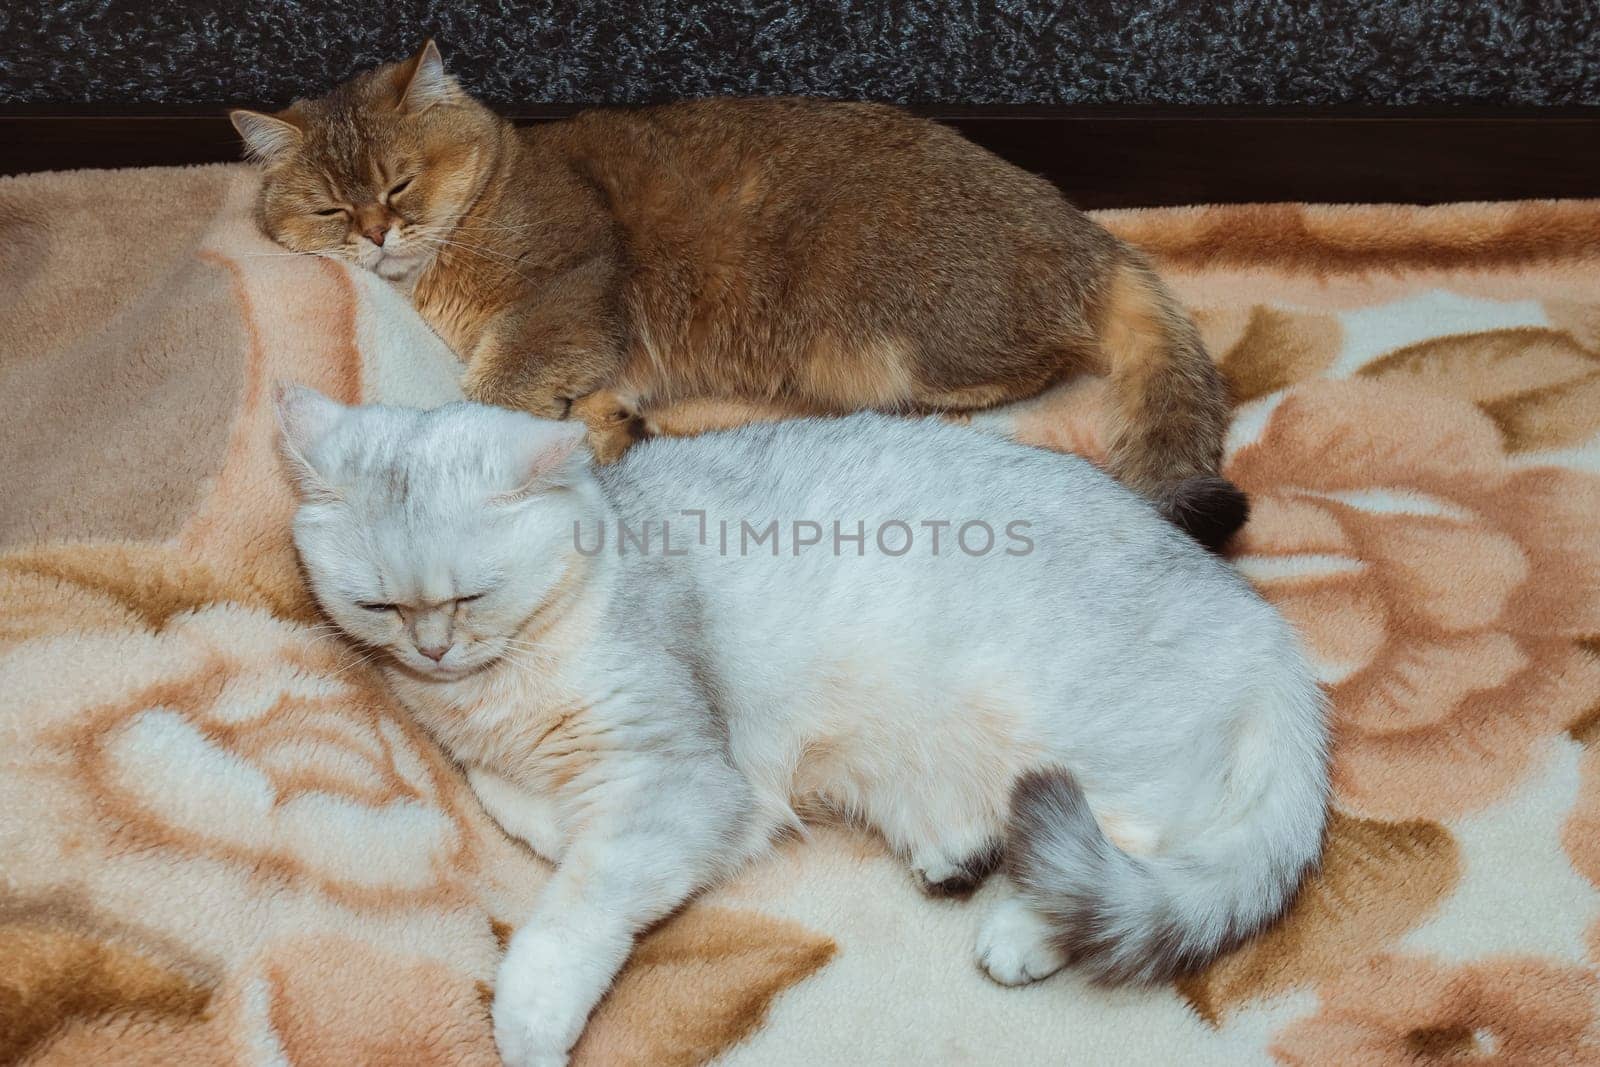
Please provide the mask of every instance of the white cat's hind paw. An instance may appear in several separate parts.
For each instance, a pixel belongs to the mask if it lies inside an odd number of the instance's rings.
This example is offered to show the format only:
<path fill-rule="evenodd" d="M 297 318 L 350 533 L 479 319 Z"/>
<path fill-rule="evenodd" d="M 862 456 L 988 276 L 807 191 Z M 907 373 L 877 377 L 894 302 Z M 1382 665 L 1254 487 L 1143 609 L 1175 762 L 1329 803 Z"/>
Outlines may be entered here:
<path fill-rule="evenodd" d="M 1017 897 L 1010 897 L 1000 902 L 984 921 L 978 937 L 977 956 L 979 965 L 992 980 L 1007 986 L 1023 985 L 1047 977 L 1066 965 L 1067 957 L 1056 945 L 1046 922 Z"/>

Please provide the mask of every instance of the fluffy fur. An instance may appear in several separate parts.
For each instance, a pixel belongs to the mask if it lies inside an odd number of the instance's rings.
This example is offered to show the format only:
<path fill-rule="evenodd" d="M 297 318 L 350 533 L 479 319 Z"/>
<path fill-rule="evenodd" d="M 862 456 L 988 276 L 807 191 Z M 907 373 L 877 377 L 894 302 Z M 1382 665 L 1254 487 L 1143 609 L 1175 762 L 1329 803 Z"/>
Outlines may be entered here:
<path fill-rule="evenodd" d="M 643 928 L 746 860 L 812 806 L 875 826 L 932 891 L 968 888 L 1003 851 L 1017 890 L 987 922 L 977 953 L 988 974 L 1007 984 L 1042 978 L 1076 956 L 1107 980 L 1157 980 L 1204 962 L 1281 911 L 1319 851 L 1327 786 L 1323 705 L 1288 625 L 1235 574 L 1086 462 L 1030 449 L 938 421 L 864 415 L 753 426 L 689 440 L 648 442 L 611 467 L 591 466 L 580 427 L 467 403 L 438 409 L 348 408 L 299 388 L 280 399 L 284 435 L 304 500 L 293 529 L 314 593 L 329 615 L 355 640 L 385 652 L 386 674 L 400 698 L 464 765 L 492 814 L 560 866 L 538 909 L 512 941 L 499 976 L 494 1011 L 500 1049 L 512 1064 L 561 1062 Z M 778 540 L 749 547 L 740 538 L 775 521 Z M 596 551 L 597 529 L 632 530 Z M 947 521 L 940 552 L 924 534 Z"/>
<path fill-rule="evenodd" d="M 249 152 L 266 166 L 259 213 L 266 232 L 292 250 L 344 256 L 402 285 L 430 323 L 468 364 L 465 385 L 473 399 L 588 424 L 596 457 L 609 462 L 645 434 L 699 431 L 706 399 L 724 402 L 724 421 L 874 409 L 901 413 L 969 411 L 1027 398 L 1074 373 L 1107 375 L 1115 401 L 1108 461 L 1116 476 L 1159 503 L 1169 518 L 1215 547 L 1243 521 L 1243 496 L 1217 475 L 1226 410 L 1225 388 L 1191 321 L 1137 253 L 1070 206 L 1050 183 L 1015 168 L 940 125 L 886 106 L 793 99 L 696 101 L 637 111 L 598 111 L 520 132 L 461 91 L 431 43 L 410 60 L 361 75 L 322 99 L 298 102 L 279 114 L 233 113 Z"/>

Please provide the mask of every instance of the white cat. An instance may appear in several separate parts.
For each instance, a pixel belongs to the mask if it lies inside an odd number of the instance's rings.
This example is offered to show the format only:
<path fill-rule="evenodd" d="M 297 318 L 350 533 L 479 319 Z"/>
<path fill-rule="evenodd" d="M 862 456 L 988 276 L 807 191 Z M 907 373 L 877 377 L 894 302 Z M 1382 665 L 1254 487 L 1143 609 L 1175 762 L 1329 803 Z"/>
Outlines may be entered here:
<path fill-rule="evenodd" d="M 1288 624 L 1233 571 L 1092 465 L 940 422 L 872 416 L 763 425 L 687 440 L 648 440 L 609 468 L 589 464 L 582 426 L 464 403 L 433 410 L 346 406 L 293 387 L 279 396 L 285 442 L 303 496 L 294 536 L 319 603 L 355 641 L 387 651 L 384 670 L 397 696 L 463 765 L 492 815 L 559 866 L 538 907 L 513 938 L 498 977 L 493 1016 L 501 1054 L 512 1064 L 562 1064 L 641 930 L 760 851 L 803 810 L 827 808 L 878 829 L 930 892 L 965 891 L 1002 858 L 1014 891 L 985 922 L 976 955 L 993 979 L 1012 985 L 1045 977 L 1072 959 L 1107 981 L 1155 981 L 1200 965 L 1279 915 L 1320 852 L 1327 788 L 1325 708 Z"/>

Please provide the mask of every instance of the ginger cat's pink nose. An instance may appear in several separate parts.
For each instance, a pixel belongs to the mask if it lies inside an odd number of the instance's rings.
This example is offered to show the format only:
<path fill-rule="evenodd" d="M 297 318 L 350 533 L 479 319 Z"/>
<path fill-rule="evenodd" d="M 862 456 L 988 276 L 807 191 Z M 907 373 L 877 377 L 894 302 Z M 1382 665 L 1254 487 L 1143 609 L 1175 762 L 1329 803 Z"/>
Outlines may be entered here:
<path fill-rule="evenodd" d="M 376 245 L 381 247 L 384 244 L 387 227 L 373 227 L 365 230 L 365 236 Z"/>
<path fill-rule="evenodd" d="M 425 646 L 418 645 L 417 649 L 422 655 L 438 663 L 448 652 L 451 646 L 447 645 Z"/>

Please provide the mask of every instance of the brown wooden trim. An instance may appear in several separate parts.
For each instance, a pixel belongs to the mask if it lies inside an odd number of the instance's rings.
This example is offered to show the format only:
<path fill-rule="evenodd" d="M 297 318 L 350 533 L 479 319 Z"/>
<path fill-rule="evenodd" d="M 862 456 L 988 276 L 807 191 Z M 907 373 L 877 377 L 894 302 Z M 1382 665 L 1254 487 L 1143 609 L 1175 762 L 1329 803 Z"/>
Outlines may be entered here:
<path fill-rule="evenodd" d="M 1539 112 L 1465 112 L 1436 109 L 1401 112 L 1294 112 L 1241 109 L 1218 110 L 922 107 L 916 110 L 949 123 L 1003 157 L 1055 181 L 1079 204 L 1088 208 L 1276 201 L 1432 203 L 1471 200 L 1600 197 L 1600 108 Z M 238 141 L 225 117 L 217 113 L 111 114 L 97 113 L 0 112 L 0 174 L 35 170 L 204 163 L 238 159 Z M 519 122 L 544 121 L 571 113 L 576 107 L 552 105 L 513 114 Z"/>

